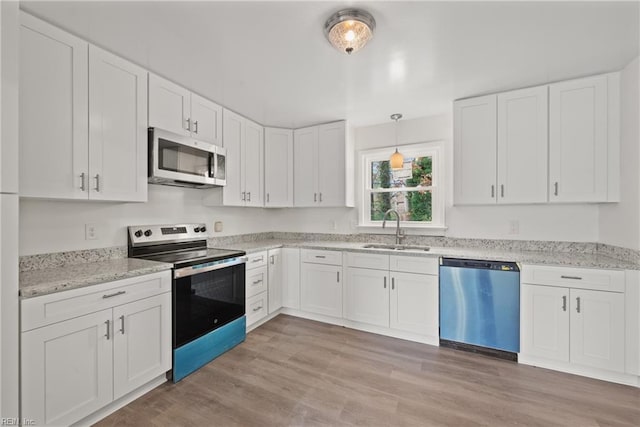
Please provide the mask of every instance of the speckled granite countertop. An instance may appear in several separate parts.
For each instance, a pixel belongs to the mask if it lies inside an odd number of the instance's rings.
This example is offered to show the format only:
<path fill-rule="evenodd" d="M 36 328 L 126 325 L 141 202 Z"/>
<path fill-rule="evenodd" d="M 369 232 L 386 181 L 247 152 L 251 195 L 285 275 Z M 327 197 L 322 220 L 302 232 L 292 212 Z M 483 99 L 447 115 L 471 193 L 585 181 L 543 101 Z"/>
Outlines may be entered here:
<path fill-rule="evenodd" d="M 525 264 L 537 264 L 594 268 L 617 269 L 640 270 L 639 264 L 600 254 L 588 254 L 572 252 L 526 251 L 506 251 L 440 247 L 432 247 L 429 251 L 403 250 L 368 249 L 363 247 L 366 243 L 329 241 L 313 241 L 267 239 L 250 242 L 225 245 L 230 249 L 236 249 L 245 251 L 249 253 L 281 247 L 293 247 L 313 249 L 336 250 L 410 256 L 435 257 L 446 257 L 518 262 Z"/>
<path fill-rule="evenodd" d="M 129 258 L 122 258 L 96 262 L 72 264 L 62 267 L 41 269 L 21 272 L 19 278 L 20 297 L 24 299 L 87 286 L 102 283 L 148 274 L 171 269 L 173 265 L 158 262 Z"/>

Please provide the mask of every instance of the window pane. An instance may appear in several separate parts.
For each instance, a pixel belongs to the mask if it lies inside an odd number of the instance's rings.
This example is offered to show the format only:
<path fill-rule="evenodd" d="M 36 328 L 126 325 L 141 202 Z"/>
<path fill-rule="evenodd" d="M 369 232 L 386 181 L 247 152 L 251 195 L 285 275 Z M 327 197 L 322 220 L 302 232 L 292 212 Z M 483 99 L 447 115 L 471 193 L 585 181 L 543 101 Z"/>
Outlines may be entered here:
<path fill-rule="evenodd" d="M 432 221 L 432 196 L 431 191 L 398 191 L 400 192 L 382 193 L 371 193 L 371 221 L 382 221 L 385 212 L 389 209 L 394 209 L 399 213 L 401 221 L 424 221 L 428 222 Z M 395 220 L 394 214 L 390 219 Z"/>
<path fill-rule="evenodd" d="M 382 188 L 398 188 L 424 186 L 432 186 L 432 157 L 428 156 L 421 157 L 409 158 L 405 157 L 403 169 L 393 170 L 390 168 L 388 160 L 371 162 L 371 181 L 373 189 Z"/>

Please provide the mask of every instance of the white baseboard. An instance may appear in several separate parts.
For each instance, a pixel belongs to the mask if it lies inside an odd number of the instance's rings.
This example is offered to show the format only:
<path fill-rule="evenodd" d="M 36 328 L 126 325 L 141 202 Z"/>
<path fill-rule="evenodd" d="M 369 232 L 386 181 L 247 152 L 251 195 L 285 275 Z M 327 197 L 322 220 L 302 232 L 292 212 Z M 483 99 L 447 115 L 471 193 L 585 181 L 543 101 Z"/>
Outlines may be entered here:
<path fill-rule="evenodd" d="M 588 377 L 605 381 L 637 387 L 640 387 L 640 377 L 635 375 L 615 372 L 596 368 L 592 368 L 564 362 L 555 361 L 537 357 L 518 354 L 518 363 L 567 373 L 582 376 Z"/>
<path fill-rule="evenodd" d="M 248 333 L 267 322 L 278 316 L 281 312 L 281 310 L 277 310 L 265 317 L 256 322 L 253 323 L 249 325 L 247 325 L 246 332 Z"/>
<path fill-rule="evenodd" d="M 115 401 L 72 425 L 78 427 L 91 426 L 119 409 L 123 407 L 167 381 L 166 374 L 162 374 L 162 375 Z"/>
<path fill-rule="evenodd" d="M 417 334 L 363 323 L 351 321 L 343 318 L 336 318 L 318 314 L 310 313 L 295 309 L 289 308 L 281 308 L 280 313 L 285 314 L 330 324 L 349 328 L 391 337 L 430 345 L 439 346 L 439 337 L 435 337 Z"/>

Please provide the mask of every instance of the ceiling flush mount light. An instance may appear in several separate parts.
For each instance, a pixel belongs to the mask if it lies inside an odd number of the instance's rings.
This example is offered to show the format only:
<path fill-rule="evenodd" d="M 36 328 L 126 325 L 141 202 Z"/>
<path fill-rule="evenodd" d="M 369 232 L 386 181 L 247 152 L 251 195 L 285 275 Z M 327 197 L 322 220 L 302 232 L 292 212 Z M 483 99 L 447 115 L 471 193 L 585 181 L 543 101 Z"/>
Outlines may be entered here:
<path fill-rule="evenodd" d="M 404 160 L 404 156 L 400 153 L 399 153 L 397 148 L 398 142 L 398 122 L 403 116 L 399 113 L 395 113 L 389 117 L 396 122 L 395 127 L 396 151 L 390 156 L 390 165 L 391 169 L 399 170 L 403 168 Z"/>
<path fill-rule="evenodd" d="M 338 12 L 331 16 L 325 23 L 324 30 L 326 37 L 333 46 L 340 51 L 349 55 L 359 50 L 366 45 L 368 41 L 372 38 L 375 27 L 375 20 L 371 14 L 363 10 L 357 9 L 346 9 Z"/>

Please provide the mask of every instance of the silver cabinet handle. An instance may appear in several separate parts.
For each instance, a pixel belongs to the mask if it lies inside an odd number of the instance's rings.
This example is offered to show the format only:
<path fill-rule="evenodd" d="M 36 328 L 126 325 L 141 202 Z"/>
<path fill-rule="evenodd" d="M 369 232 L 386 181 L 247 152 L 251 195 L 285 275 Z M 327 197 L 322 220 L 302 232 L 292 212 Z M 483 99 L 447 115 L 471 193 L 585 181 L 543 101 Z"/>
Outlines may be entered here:
<path fill-rule="evenodd" d="M 116 296 L 125 294 L 127 292 L 125 291 L 118 291 L 118 292 L 111 294 L 106 294 L 101 297 L 104 299 L 106 299 L 111 298 Z"/>
<path fill-rule="evenodd" d="M 269 194 L 268 192 L 266 195 L 266 201 L 267 203 L 271 200 L 268 199 L 270 199 Z"/>
<path fill-rule="evenodd" d="M 340 273 L 338 270 L 337 275 L 337 282 L 340 282 Z"/>
<path fill-rule="evenodd" d="M 108 320 L 105 322 L 106 326 L 106 332 L 105 336 L 107 340 L 110 340 L 110 320 Z"/>
<path fill-rule="evenodd" d="M 253 312 L 256 312 L 262 309 L 262 306 L 258 306 L 260 307 L 253 308 Z"/>
<path fill-rule="evenodd" d="M 276 257 L 273 255 L 271 256 L 270 257 L 270 262 L 272 265 L 275 264 L 274 258 Z"/>
<path fill-rule="evenodd" d="M 395 278 L 392 277 L 391 281 L 392 283 L 392 290 L 396 289 L 395 288 Z"/>
<path fill-rule="evenodd" d="M 319 202 L 322 202 L 322 194 L 320 191 L 319 196 Z"/>
<path fill-rule="evenodd" d="M 495 186 L 493 185 L 491 185 L 491 197 L 494 198 L 495 196 Z"/>
<path fill-rule="evenodd" d="M 501 184 L 501 197 L 504 198 L 504 184 Z"/>
<path fill-rule="evenodd" d="M 191 122 L 190 118 L 186 118 L 186 127 L 185 129 L 189 131 L 191 131 Z"/>
<path fill-rule="evenodd" d="M 85 184 L 86 176 L 86 172 L 85 174 L 84 172 L 80 174 L 81 180 L 81 184 L 80 188 L 82 192 L 86 191 L 86 182 Z"/>
<path fill-rule="evenodd" d="M 125 316 L 123 315 L 121 316 L 120 317 L 121 323 L 121 327 L 120 331 L 122 334 L 123 336 L 125 333 Z"/>
<path fill-rule="evenodd" d="M 576 312 L 579 313 L 581 312 L 580 305 L 580 297 L 577 297 L 576 300 L 577 305 L 576 306 Z"/>
<path fill-rule="evenodd" d="M 197 120 L 193 122 L 194 128 L 194 133 L 197 134 L 198 134 L 198 122 Z"/>
<path fill-rule="evenodd" d="M 314 193 L 314 202 L 317 202 L 317 193 Z"/>
<path fill-rule="evenodd" d="M 242 201 L 246 201 L 246 192 L 243 192 L 242 191 L 241 196 Z"/>
<path fill-rule="evenodd" d="M 385 275 L 384 280 L 384 284 L 383 286 L 385 290 L 387 286 L 387 278 Z"/>
<path fill-rule="evenodd" d="M 249 201 L 250 203 L 251 199 L 251 192 L 247 192 L 247 201 Z"/>
<path fill-rule="evenodd" d="M 581 280 L 582 280 L 582 277 L 577 276 L 573 276 L 561 275 L 561 278 L 564 279 Z"/>
<path fill-rule="evenodd" d="M 259 280 L 253 281 L 253 285 L 256 285 L 262 282 L 263 280 L 261 279 Z"/>
<path fill-rule="evenodd" d="M 324 259 L 327 257 L 323 255 L 316 255 L 315 258 Z"/>
<path fill-rule="evenodd" d="M 97 192 L 100 192 L 100 175 L 98 174 L 97 173 L 95 177 L 96 183 L 95 191 Z"/>
<path fill-rule="evenodd" d="M 558 182 L 555 182 L 554 185 L 554 195 L 557 196 L 558 196 Z"/>
<path fill-rule="evenodd" d="M 261 262 L 264 260 L 263 256 L 259 257 L 261 258 L 256 258 L 251 261 L 252 263 Z"/>
<path fill-rule="evenodd" d="M 567 310 L 567 297 L 566 295 L 562 297 L 563 302 L 562 307 L 562 309 L 565 313 Z"/>

